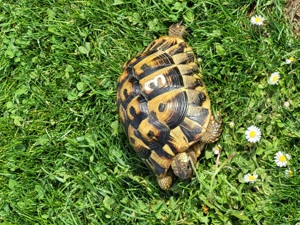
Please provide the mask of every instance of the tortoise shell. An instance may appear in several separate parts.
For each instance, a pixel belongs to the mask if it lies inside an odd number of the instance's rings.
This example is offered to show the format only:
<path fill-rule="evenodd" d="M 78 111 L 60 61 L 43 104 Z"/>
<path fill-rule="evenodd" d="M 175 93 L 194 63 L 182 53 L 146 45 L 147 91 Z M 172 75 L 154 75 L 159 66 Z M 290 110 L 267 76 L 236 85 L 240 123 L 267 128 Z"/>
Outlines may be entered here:
<path fill-rule="evenodd" d="M 193 51 L 181 37 L 177 36 L 164 36 L 152 41 L 144 51 L 124 64 L 122 73 L 118 80 L 117 87 L 117 104 L 122 124 L 132 146 L 136 152 L 154 172 L 158 177 L 162 177 L 166 175 L 174 158 L 174 156 L 189 149 L 191 145 L 199 141 L 209 124 L 211 115 L 210 102 L 204 83 L 202 81 Z"/>

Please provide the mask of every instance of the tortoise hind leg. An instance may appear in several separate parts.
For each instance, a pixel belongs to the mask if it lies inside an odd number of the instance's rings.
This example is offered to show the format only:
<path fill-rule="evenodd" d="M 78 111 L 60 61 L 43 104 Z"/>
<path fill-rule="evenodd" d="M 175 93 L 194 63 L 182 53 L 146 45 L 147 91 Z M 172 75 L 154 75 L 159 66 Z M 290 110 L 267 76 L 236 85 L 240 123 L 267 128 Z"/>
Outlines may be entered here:
<path fill-rule="evenodd" d="M 201 142 L 208 143 L 212 143 L 218 140 L 220 135 L 221 135 L 222 130 L 222 126 L 221 128 L 222 121 L 220 117 L 220 116 L 219 112 L 216 117 L 216 118 L 213 116 L 210 117 L 210 120 L 205 132 L 204 133 L 201 138 Z"/>

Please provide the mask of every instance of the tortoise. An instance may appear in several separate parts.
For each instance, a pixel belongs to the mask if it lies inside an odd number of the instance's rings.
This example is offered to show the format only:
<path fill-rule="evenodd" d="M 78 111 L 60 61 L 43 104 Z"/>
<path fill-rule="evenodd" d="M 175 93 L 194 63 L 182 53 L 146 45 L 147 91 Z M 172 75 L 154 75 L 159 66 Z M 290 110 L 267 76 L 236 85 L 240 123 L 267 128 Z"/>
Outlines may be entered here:
<path fill-rule="evenodd" d="M 176 176 L 182 179 L 192 178 L 193 172 L 192 165 L 195 165 L 200 154 L 206 143 L 211 143 L 217 141 L 221 133 L 221 119 L 219 115 L 213 116 L 209 97 L 205 86 L 201 78 L 200 70 L 196 63 L 196 58 L 192 50 L 184 40 L 185 26 L 180 23 L 171 25 L 168 36 L 163 36 L 151 42 L 145 50 L 124 64 L 122 73 L 118 79 L 117 86 L 117 104 L 121 122 L 131 145 L 137 154 L 155 174 L 160 188 L 166 190 L 171 187 L 173 180 Z"/>

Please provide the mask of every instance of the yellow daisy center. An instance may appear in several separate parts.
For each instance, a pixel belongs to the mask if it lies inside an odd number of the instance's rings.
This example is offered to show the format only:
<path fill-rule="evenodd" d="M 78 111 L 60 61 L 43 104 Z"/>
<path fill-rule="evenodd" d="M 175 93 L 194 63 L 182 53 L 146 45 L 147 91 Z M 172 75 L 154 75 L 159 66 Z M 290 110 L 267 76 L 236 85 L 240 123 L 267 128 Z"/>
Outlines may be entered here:
<path fill-rule="evenodd" d="M 255 138 L 256 136 L 256 132 L 255 131 L 251 131 L 250 130 L 249 135 L 251 138 Z"/>
<path fill-rule="evenodd" d="M 289 60 L 293 62 L 294 60 L 295 62 L 295 58 L 294 57 L 290 57 Z"/>
<path fill-rule="evenodd" d="M 286 156 L 282 155 L 277 159 L 281 162 L 286 162 L 287 160 L 286 161 Z"/>
<path fill-rule="evenodd" d="M 250 181 L 255 181 L 256 178 L 254 177 L 256 176 L 250 175 L 249 178 Z"/>
<path fill-rule="evenodd" d="M 289 175 L 289 176 L 293 176 L 293 171 L 291 170 L 288 171 Z"/>
<path fill-rule="evenodd" d="M 273 82 L 276 82 L 278 80 L 278 76 L 276 75 L 274 75 L 272 79 Z"/>
<path fill-rule="evenodd" d="M 257 18 L 256 16 L 255 21 L 257 23 L 261 22 L 261 20 L 258 16 Z"/>
<path fill-rule="evenodd" d="M 220 148 L 217 146 L 215 146 L 215 150 L 218 151 L 220 151 Z"/>

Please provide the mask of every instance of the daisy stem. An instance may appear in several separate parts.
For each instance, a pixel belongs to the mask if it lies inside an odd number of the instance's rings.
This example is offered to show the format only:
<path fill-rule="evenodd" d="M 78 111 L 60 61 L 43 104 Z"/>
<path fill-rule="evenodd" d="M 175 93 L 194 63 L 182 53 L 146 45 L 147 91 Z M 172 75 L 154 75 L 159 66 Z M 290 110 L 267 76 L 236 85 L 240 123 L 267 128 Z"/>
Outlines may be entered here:
<path fill-rule="evenodd" d="M 220 166 L 221 167 L 217 167 L 217 166 L 216 164 L 216 169 L 214 173 L 213 174 L 211 181 L 210 188 L 210 193 L 212 193 L 213 188 L 215 180 L 216 175 L 219 173 L 219 172 L 227 163 L 229 161 L 234 157 L 234 154 L 233 154 L 227 158 Z"/>
<path fill-rule="evenodd" d="M 217 156 L 216 163 L 216 167 L 218 167 L 218 164 L 221 162 L 219 162 L 221 151 L 219 151 Z"/>
<path fill-rule="evenodd" d="M 258 169 L 259 166 L 256 159 L 256 150 L 253 148 L 251 148 L 250 151 L 250 156 L 252 160 L 255 164 Z"/>

